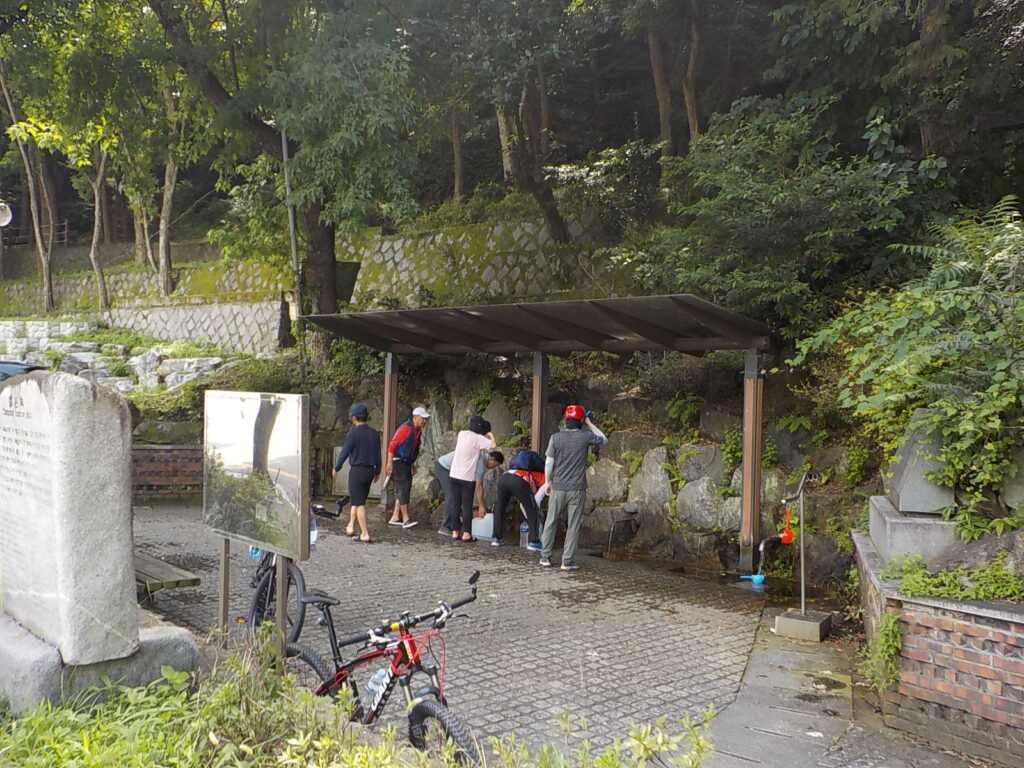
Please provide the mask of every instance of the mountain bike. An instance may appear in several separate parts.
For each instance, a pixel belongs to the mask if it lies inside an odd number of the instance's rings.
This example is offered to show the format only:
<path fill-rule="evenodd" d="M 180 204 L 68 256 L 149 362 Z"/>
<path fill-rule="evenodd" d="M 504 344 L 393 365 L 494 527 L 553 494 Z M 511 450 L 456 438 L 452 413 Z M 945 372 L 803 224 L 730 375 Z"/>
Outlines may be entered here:
<path fill-rule="evenodd" d="M 449 753 L 461 763 L 479 762 L 479 752 L 470 732 L 447 706 L 444 690 L 445 649 L 440 631 L 458 608 L 476 600 L 479 570 L 468 579 L 473 591 L 468 597 L 452 602 L 441 601 L 437 608 L 419 615 L 403 612 L 398 619 L 345 638 L 337 638 L 330 608 L 339 604 L 338 600 L 318 590 L 310 590 L 301 599 L 304 604 L 315 606 L 322 614 L 318 622 L 326 627 L 331 648 L 333 665 L 308 646 L 295 643 L 287 643 L 285 668 L 302 686 L 307 687 L 316 695 L 338 698 L 345 689 L 354 707 L 349 720 L 369 725 L 380 716 L 396 685 L 401 687 L 408 711 L 410 742 L 418 749 Z M 367 695 L 361 700 L 358 686 L 353 676 L 354 671 L 371 665 L 379 667 L 366 685 Z M 355 657 L 347 661 L 342 660 L 341 647 L 362 644 Z M 439 667 L 430 644 L 437 637 L 441 645 L 441 662 Z M 413 677 L 418 672 L 426 676 L 428 684 L 413 689 Z M 429 620 L 433 623 L 421 634 L 414 634 L 409 630 Z M 423 658 L 428 652 L 434 661 Z"/>
<path fill-rule="evenodd" d="M 276 611 L 276 571 L 277 553 L 250 547 L 250 554 L 259 558 L 250 580 L 250 587 L 255 589 L 246 618 L 247 630 L 251 638 L 262 623 L 275 621 Z M 305 581 L 301 569 L 293 562 L 288 562 L 288 570 L 286 608 L 287 642 L 294 642 L 299 638 L 304 622 L 306 607 L 300 598 L 306 591 Z M 317 532 L 316 517 L 321 516 L 337 518 L 341 513 L 330 512 L 321 504 L 312 504 L 310 512 L 310 527 L 311 549 L 315 546 Z"/>

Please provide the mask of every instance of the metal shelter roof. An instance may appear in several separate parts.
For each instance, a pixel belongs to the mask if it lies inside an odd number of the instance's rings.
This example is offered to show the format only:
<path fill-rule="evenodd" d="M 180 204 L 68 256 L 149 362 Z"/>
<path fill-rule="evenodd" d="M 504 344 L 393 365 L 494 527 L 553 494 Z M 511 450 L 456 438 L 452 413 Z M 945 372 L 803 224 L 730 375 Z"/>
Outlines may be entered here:
<path fill-rule="evenodd" d="M 305 318 L 330 332 L 380 350 L 398 354 L 419 353 L 457 354 L 466 353 L 507 354 L 537 351 L 555 353 L 583 351 L 627 352 L 641 350 L 673 350 L 690 353 L 722 349 L 768 349 L 771 345 L 771 330 L 761 323 L 688 294 L 658 296 L 615 298 L 312 315 Z"/>

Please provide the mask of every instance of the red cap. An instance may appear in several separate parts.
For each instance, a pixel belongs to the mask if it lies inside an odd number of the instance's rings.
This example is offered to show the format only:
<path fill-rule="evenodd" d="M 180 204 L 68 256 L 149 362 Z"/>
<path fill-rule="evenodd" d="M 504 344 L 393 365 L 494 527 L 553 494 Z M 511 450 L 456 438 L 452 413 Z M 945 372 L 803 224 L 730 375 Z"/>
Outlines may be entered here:
<path fill-rule="evenodd" d="M 574 419 L 582 421 L 585 420 L 585 411 L 581 406 L 573 404 L 566 407 L 564 414 L 564 419 Z"/>

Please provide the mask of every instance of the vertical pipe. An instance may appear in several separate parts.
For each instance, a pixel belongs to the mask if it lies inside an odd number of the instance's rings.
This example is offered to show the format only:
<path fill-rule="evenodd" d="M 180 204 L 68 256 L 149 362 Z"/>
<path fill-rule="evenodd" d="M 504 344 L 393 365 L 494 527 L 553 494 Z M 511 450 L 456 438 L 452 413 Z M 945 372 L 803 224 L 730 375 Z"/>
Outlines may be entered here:
<path fill-rule="evenodd" d="M 230 540 L 225 537 L 221 539 L 219 574 L 219 625 L 223 639 L 227 640 L 229 607 Z"/>
<path fill-rule="evenodd" d="M 742 491 L 740 550 L 740 568 L 749 572 L 754 570 L 754 552 L 760 536 L 760 509 L 763 397 L 762 355 L 754 348 L 746 352 L 744 376 Z"/>
<path fill-rule="evenodd" d="M 800 527 L 800 601 L 801 615 L 806 616 L 805 566 L 805 533 L 806 529 L 804 523 L 804 503 L 803 482 L 801 482 L 799 501 Z"/>
<path fill-rule="evenodd" d="M 531 427 L 531 449 L 539 453 L 543 451 L 542 440 L 543 440 L 548 399 L 548 385 L 549 363 L 547 353 L 538 351 L 534 353 L 533 366 L 532 406 Z"/>
<path fill-rule="evenodd" d="M 383 431 L 381 444 L 382 454 L 382 468 L 387 464 L 387 447 L 397 427 L 397 406 L 398 362 L 393 353 L 387 352 L 385 360 L 383 406 Z M 381 491 L 381 505 L 387 507 L 387 502 L 385 490 L 382 484 Z"/>

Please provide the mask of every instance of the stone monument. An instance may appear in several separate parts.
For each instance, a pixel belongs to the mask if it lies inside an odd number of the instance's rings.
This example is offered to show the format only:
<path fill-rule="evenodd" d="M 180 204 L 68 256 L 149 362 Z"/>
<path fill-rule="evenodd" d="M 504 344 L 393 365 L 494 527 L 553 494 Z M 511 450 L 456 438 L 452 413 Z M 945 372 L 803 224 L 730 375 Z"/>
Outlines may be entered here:
<path fill-rule="evenodd" d="M 71 678 L 97 682 L 99 671 L 114 679 L 139 684 L 128 670 L 142 663 L 152 669 L 153 660 L 140 653 L 140 613 L 136 604 L 132 544 L 131 477 L 131 419 L 124 399 L 79 377 L 63 373 L 35 372 L 0 384 L 0 692 L 16 709 L 44 698 L 57 699 L 78 687 Z M 168 662 L 181 668 L 195 662 L 195 646 L 189 634 L 182 654 L 173 654 Z M 119 673 L 115 660 L 127 660 L 125 674 Z M 186 631 L 167 627 L 171 635 Z M 158 644 L 168 641 L 164 632 Z"/>

